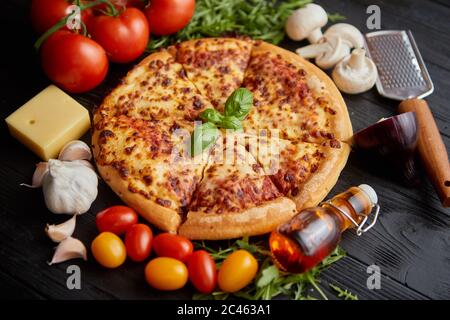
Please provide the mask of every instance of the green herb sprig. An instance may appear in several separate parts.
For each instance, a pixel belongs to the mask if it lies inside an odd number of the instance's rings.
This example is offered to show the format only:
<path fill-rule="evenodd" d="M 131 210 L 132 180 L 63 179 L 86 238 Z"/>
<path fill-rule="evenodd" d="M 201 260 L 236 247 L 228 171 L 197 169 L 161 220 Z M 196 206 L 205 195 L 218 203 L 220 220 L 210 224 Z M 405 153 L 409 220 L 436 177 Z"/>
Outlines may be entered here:
<path fill-rule="evenodd" d="M 226 101 L 223 115 L 217 110 L 209 108 L 200 113 L 200 118 L 205 121 L 202 125 L 196 126 L 192 135 L 191 146 L 191 155 L 195 156 L 201 153 L 210 146 L 213 145 L 219 136 L 219 128 L 235 130 L 239 130 L 242 129 L 242 122 L 248 114 L 253 104 L 253 94 L 247 89 L 243 88 L 239 88 L 230 95 Z"/>
<path fill-rule="evenodd" d="M 161 37 L 151 37 L 146 50 L 150 52 L 174 43 L 197 38 L 222 36 L 230 33 L 249 36 L 253 38 L 263 40 L 275 44 L 281 43 L 285 35 L 284 29 L 286 20 L 293 11 L 311 2 L 311 0 L 288 0 L 278 4 L 276 0 L 263 1 L 259 0 L 196 0 L 196 12 L 189 24 L 183 29 L 174 35 Z"/>
<path fill-rule="evenodd" d="M 353 294 L 349 291 L 347 289 L 343 289 L 333 284 L 329 284 L 329 285 L 332 289 L 338 293 L 338 297 L 343 298 L 345 299 L 343 300 L 359 300 L 357 295 Z"/>
<path fill-rule="evenodd" d="M 260 265 L 259 271 L 255 279 L 249 286 L 238 292 L 231 294 L 236 297 L 252 300 L 269 300 L 281 295 L 294 300 L 309 300 L 316 299 L 308 294 L 308 289 L 312 287 L 316 290 L 323 299 L 328 299 L 318 285 L 320 273 L 332 264 L 345 256 L 345 252 L 339 247 L 328 257 L 322 261 L 319 265 L 307 272 L 302 274 L 295 274 L 281 271 L 273 264 L 270 253 L 262 242 L 249 242 L 249 238 L 246 237 L 231 244 L 225 249 L 220 248 L 216 250 L 208 246 L 203 242 L 194 244 L 199 249 L 203 249 L 209 252 L 219 268 L 225 258 L 233 252 L 240 249 L 244 249 L 252 253 L 258 261 Z M 229 298 L 230 294 L 218 291 L 209 295 L 201 294 L 195 294 L 192 299 L 206 300 L 223 300 Z M 343 293 L 339 292 L 339 296 L 350 299 L 353 295 L 347 291 L 341 289 Z M 334 290 L 339 287 L 335 286 Z"/>

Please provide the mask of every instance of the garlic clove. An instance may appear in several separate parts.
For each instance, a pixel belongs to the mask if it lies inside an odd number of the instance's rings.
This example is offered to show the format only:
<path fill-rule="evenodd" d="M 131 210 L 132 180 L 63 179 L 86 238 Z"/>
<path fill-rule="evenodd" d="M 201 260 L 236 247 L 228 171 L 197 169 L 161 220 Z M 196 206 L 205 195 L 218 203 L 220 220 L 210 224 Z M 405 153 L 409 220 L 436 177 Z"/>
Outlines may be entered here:
<path fill-rule="evenodd" d="M 82 160 L 91 160 L 92 156 L 91 151 L 88 145 L 82 141 L 78 140 L 74 140 L 66 144 L 62 149 L 59 154 L 58 159 L 61 160 L 65 161 Z"/>
<path fill-rule="evenodd" d="M 50 265 L 59 263 L 64 262 L 68 260 L 74 259 L 81 258 L 86 261 L 87 259 L 87 252 L 86 248 L 83 243 L 79 240 L 71 237 L 69 237 L 60 242 L 56 249 L 52 259 L 48 264 Z"/>
<path fill-rule="evenodd" d="M 60 224 L 56 225 L 47 225 L 45 229 L 45 231 L 47 235 L 52 241 L 56 242 L 60 242 L 64 240 L 72 235 L 75 229 L 76 221 L 76 215 L 72 215 L 74 216 L 70 219 Z"/>
<path fill-rule="evenodd" d="M 48 163 L 46 162 L 39 162 L 36 166 L 32 179 L 32 183 L 31 185 L 23 183 L 22 182 L 21 186 L 25 186 L 31 188 L 37 188 L 42 186 L 43 179 L 46 174 L 47 174 L 48 170 Z"/>

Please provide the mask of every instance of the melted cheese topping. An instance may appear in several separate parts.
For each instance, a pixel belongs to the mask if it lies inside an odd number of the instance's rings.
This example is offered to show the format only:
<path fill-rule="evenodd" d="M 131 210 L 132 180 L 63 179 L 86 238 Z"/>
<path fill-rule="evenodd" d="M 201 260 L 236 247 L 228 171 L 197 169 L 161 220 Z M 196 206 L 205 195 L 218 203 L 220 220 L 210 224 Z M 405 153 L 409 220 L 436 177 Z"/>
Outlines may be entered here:
<path fill-rule="evenodd" d="M 244 147 L 240 145 L 227 145 L 219 144 L 213 149 L 209 163 L 206 167 L 203 178 L 196 191 L 192 203 L 189 207 L 190 211 L 200 211 L 208 213 L 226 213 L 239 212 L 259 205 L 267 201 L 273 200 L 281 196 L 277 189 L 268 176 L 266 176 L 254 157 L 246 151 Z"/>
<path fill-rule="evenodd" d="M 224 105 L 226 100 L 235 90 L 241 86 L 246 68 L 250 57 L 251 45 L 249 41 L 234 39 L 221 38 L 217 39 L 199 40 L 184 42 L 177 46 L 177 62 L 181 63 L 185 69 L 189 78 L 195 85 L 203 95 L 209 99 L 216 109 L 223 111 Z"/>
<path fill-rule="evenodd" d="M 196 163 L 196 159 L 191 159 L 188 152 L 187 141 L 192 131 L 192 124 L 181 120 L 155 120 L 151 121 L 140 119 L 133 119 L 123 116 L 111 118 L 99 133 L 99 153 L 97 157 L 97 163 L 104 166 L 108 165 L 113 167 L 128 184 L 128 190 L 133 193 L 139 193 L 144 197 L 166 207 L 177 210 L 189 204 L 196 185 L 201 179 L 203 165 Z"/>
<path fill-rule="evenodd" d="M 335 138 L 333 132 L 330 120 L 336 113 L 324 98 L 318 95 L 321 90 L 320 85 L 302 69 L 300 65 L 296 65 L 283 60 L 281 56 L 267 52 L 257 52 L 252 55 L 244 80 L 244 86 L 254 94 L 254 105 L 243 125 L 246 132 L 256 131 L 263 129 L 280 129 L 280 138 L 291 140 L 298 140 L 312 142 L 321 142 Z M 308 84 L 313 85 L 314 91 Z"/>
<path fill-rule="evenodd" d="M 147 119 L 145 120 L 172 118 L 178 119 L 193 120 L 197 119 L 200 112 L 207 108 L 213 108 L 208 100 L 203 97 L 187 77 L 181 64 L 175 62 L 171 54 L 164 51 L 151 56 L 140 67 L 132 69 L 119 87 L 115 89 L 111 95 L 105 100 L 97 114 L 106 117 L 124 115 L 138 119 Z"/>

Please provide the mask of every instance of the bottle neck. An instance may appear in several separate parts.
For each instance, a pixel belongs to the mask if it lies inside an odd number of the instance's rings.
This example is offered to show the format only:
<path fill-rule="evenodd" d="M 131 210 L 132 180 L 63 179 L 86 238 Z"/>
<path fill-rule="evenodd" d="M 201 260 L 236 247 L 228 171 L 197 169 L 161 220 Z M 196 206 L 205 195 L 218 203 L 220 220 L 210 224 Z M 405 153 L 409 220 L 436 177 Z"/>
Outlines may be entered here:
<path fill-rule="evenodd" d="M 359 225 L 365 217 L 371 213 L 373 205 L 371 201 L 367 195 L 364 191 L 357 187 L 352 187 L 346 191 L 336 196 L 330 200 L 331 205 L 326 205 L 342 220 L 342 232 L 349 228 L 352 228 L 356 227 L 352 220 L 348 217 L 350 217 Z"/>

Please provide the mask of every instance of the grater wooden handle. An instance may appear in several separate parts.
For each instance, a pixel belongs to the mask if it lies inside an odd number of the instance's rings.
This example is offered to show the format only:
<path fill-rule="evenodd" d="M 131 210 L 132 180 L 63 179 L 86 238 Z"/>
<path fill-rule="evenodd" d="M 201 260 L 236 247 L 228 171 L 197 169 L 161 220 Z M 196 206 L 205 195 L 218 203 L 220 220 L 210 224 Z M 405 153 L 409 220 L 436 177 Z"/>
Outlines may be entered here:
<path fill-rule="evenodd" d="M 448 154 L 430 109 L 426 101 L 418 99 L 404 100 L 399 107 L 399 113 L 411 112 L 415 112 L 418 120 L 419 128 L 418 150 L 425 168 L 428 176 L 434 185 L 441 200 L 444 207 L 450 207 L 450 166 Z"/>

